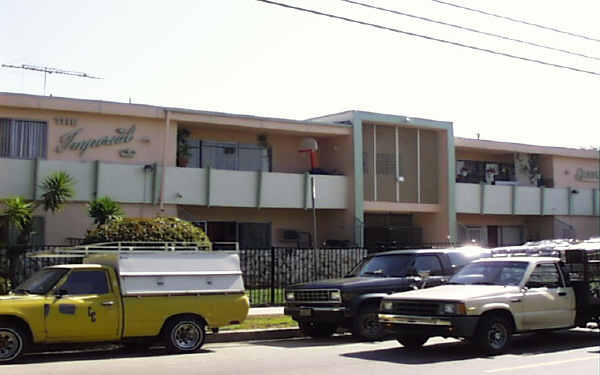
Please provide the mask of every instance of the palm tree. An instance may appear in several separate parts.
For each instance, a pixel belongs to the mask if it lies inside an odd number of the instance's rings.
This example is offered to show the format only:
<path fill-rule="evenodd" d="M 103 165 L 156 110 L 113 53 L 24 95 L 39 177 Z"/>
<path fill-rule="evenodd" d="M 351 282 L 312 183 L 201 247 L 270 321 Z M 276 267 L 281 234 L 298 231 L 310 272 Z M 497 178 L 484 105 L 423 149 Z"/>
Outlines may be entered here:
<path fill-rule="evenodd" d="M 90 202 L 88 206 L 88 215 L 95 220 L 93 221 L 98 227 L 108 222 L 113 220 L 122 218 L 125 214 L 117 202 L 113 201 L 110 197 L 105 196 Z"/>
<path fill-rule="evenodd" d="M 74 188 L 75 180 L 67 173 L 63 171 L 56 171 L 45 178 L 40 185 L 43 192 L 41 201 L 28 202 L 23 198 L 18 196 L 1 200 L 0 205 L 4 210 L 0 211 L 0 216 L 6 216 L 8 228 L 15 228 L 18 232 L 16 243 L 8 244 L 7 257 L 9 261 L 8 274 L 14 286 L 16 267 L 16 263 L 23 252 L 27 250 L 33 228 L 32 223 L 33 212 L 41 205 L 46 212 L 58 212 L 62 210 L 67 200 L 74 196 Z"/>

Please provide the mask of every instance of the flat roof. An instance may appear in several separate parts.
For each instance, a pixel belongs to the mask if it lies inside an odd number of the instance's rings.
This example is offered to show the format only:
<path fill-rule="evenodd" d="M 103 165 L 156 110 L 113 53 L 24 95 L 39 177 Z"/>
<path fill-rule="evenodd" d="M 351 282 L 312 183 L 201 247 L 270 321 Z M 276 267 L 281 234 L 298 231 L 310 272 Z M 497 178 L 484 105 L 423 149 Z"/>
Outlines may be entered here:
<path fill-rule="evenodd" d="M 301 133 L 313 133 L 317 135 L 351 135 L 351 125 L 328 122 L 318 122 L 302 120 L 296 120 L 248 115 L 170 107 L 166 107 L 143 104 L 125 103 L 109 101 L 71 98 L 51 96 L 46 96 L 0 92 L 0 106 L 42 110 L 56 110 L 108 115 L 114 115 L 158 119 L 165 119 L 167 111 L 169 112 L 171 120 L 183 122 L 193 122 L 270 130 L 280 130 Z"/>
<path fill-rule="evenodd" d="M 594 150 L 588 150 L 572 148 L 548 146 L 543 146 L 527 144 L 476 139 L 455 137 L 455 148 L 488 151 L 500 153 L 505 152 L 510 152 L 550 155 L 578 158 L 595 159 L 599 159 L 599 152 Z"/>

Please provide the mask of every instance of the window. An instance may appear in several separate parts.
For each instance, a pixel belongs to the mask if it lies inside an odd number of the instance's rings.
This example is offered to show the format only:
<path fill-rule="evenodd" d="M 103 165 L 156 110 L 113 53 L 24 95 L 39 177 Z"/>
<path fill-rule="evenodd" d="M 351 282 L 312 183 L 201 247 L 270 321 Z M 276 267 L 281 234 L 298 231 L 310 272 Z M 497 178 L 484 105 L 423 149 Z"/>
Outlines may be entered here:
<path fill-rule="evenodd" d="M 526 286 L 530 288 L 555 288 L 562 287 L 562 285 L 559 272 L 554 264 L 538 264 L 535 269 L 530 276 Z"/>
<path fill-rule="evenodd" d="M 106 274 L 103 270 L 91 271 L 85 270 L 87 271 L 73 271 L 69 276 L 67 280 L 60 288 L 61 290 L 65 290 L 67 295 L 77 295 L 100 294 L 107 294 L 109 291 Z"/>
<path fill-rule="evenodd" d="M 25 159 L 46 158 L 47 152 L 47 123 L 40 121 L 21 120 L 13 119 L 4 119 L 0 118 L 0 157 L 6 158 Z"/>
<path fill-rule="evenodd" d="M 210 167 L 218 169 L 249 171 L 269 171 L 271 162 L 269 150 L 263 146 L 251 144 L 246 144 L 234 142 L 224 142 L 193 140 L 187 140 L 191 156 L 189 167 L 202 168 Z"/>
<path fill-rule="evenodd" d="M 442 274 L 442 269 L 441 264 L 437 256 L 433 255 L 429 255 L 425 256 L 417 256 L 415 263 L 415 268 L 417 272 L 424 271 L 430 271 L 430 275 L 434 276 Z"/>

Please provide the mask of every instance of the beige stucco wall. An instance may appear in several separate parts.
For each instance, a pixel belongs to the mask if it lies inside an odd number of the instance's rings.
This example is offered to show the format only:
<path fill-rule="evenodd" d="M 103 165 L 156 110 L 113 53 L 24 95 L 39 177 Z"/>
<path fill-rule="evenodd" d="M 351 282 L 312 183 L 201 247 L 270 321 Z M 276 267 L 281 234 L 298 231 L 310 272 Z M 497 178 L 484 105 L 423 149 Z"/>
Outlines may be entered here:
<path fill-rule="evenodd" d="M 69 244 L 67 237 L 79 238 L 83 238 L 88 230 L 94 228 L 93 220 L 87 215 L 87 203 L 70 203 L 65 206 L 64 210 L 56 214 L 48 213 L 38 210 L 35 215 L 45 216 L 45 243 L 51 245 L 65 245 Z M 162 213 L 158 206 L 139 204 L 120 204 L 127 217 L 145 217 L 168 216 L 177 216 L 176 205 L 165 205 L 165 209 Z"/>
<path fill-rule="evenodd" d="M 554 187 L 570 187 L 575 188 L 598 189 L 600 186 L 598 180 L 592 180 L 580 181 L 576 179 L 577 170 L 581 168 L 590 171 L 598 171 L 599 165 L 598 159 L 571 158 L 554 156 L 553 159 L 553 173 Z"/>
<path fill-rule="evenodd" d="M 165 121 L 161 120 L 72 112 L 0 107 L 0 117 L 42 121 L 46 121 L 48 125 L 48 160 L 67 160 L 90 161 L 97 160 L 128 164 L 162 163 L 162 153 L 165 136 Z M 91 147 L 82 153 L 78 150 L 67 149 L 61 152 L 56 152 L 61 136 L 80 129 L 73 141 L 78 141 L 98 138 L 106 136 L 112 137 L 118 135 L 116 129 L 121 128 L 128 129 L 135 124 L 132 142 L 115 145 L 105 145 L 97 147 Z M 176 133 L 172 127 L 169 138 L 169 149 L 166 160 L 166 165 L 175 165 L 175 146 Z M 131 158 L 126 158 L 119 156 L 119 150 L 130 149 L 135 150 L 135 156 Z M 61 125 L 57 123 L 56 118 L 76 120 L 76 125 Z"/>
<path fill-rule="evenodd" d="M 211 207 L 197 207 L 188 206 L 179 208 L 179 216 L 184 220 L 232 221 L 252 223 L 271 223 L 272 233 L 272 246 L 295 247 L 295 243 L 282 241 L 281 231 L 287 229 L 312 233 L 313 229 L 313 218 L 311 210 L 295 209 L 262 209 L 221 207 L 217 208 Z M 353 227 L 344 211 L 338 210 L 318 210 L 317 215 L 317 239 L 320 244 L 326 239 L 353 240 Z"/>
<path fill-rule="evenodd" d="M 588 239 L 592 237 L 596 237 L 600 236 L 600 218 L 596 217 L 584 216 L 556 216 L 557 219 L 574 227 L 577 238 L 583 240 Z"/>

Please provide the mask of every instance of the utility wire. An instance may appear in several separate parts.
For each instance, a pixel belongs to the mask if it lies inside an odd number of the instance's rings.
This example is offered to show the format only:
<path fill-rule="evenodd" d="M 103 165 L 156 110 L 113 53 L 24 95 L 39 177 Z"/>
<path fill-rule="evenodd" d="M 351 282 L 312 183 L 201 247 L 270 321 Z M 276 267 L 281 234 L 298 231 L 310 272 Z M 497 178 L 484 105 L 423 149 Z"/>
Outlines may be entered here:
<path fill-rule="evenodd" d="M 407 35 L 421 38 L 455 46 L 461 47 L 511 58 L 540 64 L 574 71 L 593 75 L 600 76 L 600 72 L 586 70 L 570 66 L 558 64 L 530 58 L 513 55 L 508 53 L 484 48 L 438 38 L 426 35 L 409 32 L 394 28 L 345 17 L 319 11 L 311 9 L 303 8 L 287 4 L 269 0 L 255 0 L 257 1 L 286 8 L 314 14 L 331 18 L 338 19 L 349 22 L 363 25 Z"/>
<path fill-rule="evenodd" d="M 523 20 L 518 19 L 511 17 L 493 13 L 477 9 L 471 8 L 457 4 L 445 1 L 439 0 L 430 0 L 432 1 L 441 4 L 465 10 L 482 14 L 506 20 L 517 23 L 519 23 L 555 32 L 596 42 L 600 42 L 600 39 L 595 38 L 584 35 L 562 30 L 552 27 L 534 23 Z"/>
<path fill-rule="evenodd" d="M 350 0 L 340 0 L 340 1 L 386 12 L 404 16 L 455 28 L 471 32 L 493 37 L 511 41 L 536 47 L 550 50 L 586 58 L 600 61 L 600 57 L 592 56 L 573 51 L 557 48 L 550 46 L 537 43 L 514 38 L 499 34 L 483 31 L 476 29 L 433 19 L 390 9 L 376 6 L 371 4 Z"/>

